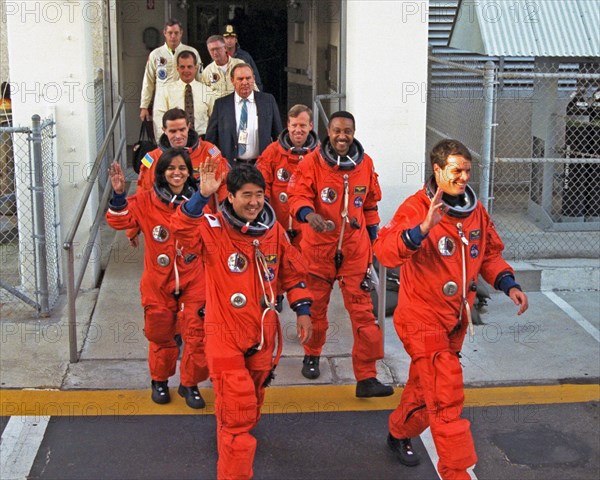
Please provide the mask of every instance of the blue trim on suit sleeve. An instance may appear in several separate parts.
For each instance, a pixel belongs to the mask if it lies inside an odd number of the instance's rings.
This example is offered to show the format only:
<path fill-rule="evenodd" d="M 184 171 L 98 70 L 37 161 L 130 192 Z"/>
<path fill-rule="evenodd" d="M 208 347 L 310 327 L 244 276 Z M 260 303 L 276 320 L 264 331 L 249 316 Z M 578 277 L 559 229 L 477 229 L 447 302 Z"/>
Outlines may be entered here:
<path fill-rule="evenodd" d="M 417 226 L 409 230 L 408 229 L 408 234 L 413 243 L 419 246 L 420 246 L 422 242 L 428 235 L 428 234 L 423 235 L 420 229 L 420 225 L 417 225 Z"/>
<path fill-rule="evenodd" d="M 304 315 L 309 315 L 310 317 L 310 306 L 309 302 L 304 304 L 300 305 L 294 309 L 297 316 Z"/>
<path fill-rule="evenodd" d="M 182 204 L 182 211 L 187 215 L 191 217 L 198 217 L 202 216 L 203 212 L 203 208 L 207 205 L 209 201 L 209 197 L 205 197 L 197 190 L 188 201 Z"/>
<path fill-rule="evenodd" d="M 123 210 L 127 205 L 127 193 L 123 192 L 119 194 L 113 192 L 112 198 L 110 202 L 109 201 L 109 206 L 112 210 L 116 211 Z"/>
<path fill-rule="evenodd" d="M 513 275 L 507 272 L 504 273 L 507 273 L 497 280 L 498 289 L 501 290 L 508 296 L 511 289 L 516 288 L 522 290 L 520 285 L 516 281 Z"/>
<path fill-rule="evenodd" d="M 369 235 L 370 240 L 373 241 L 377 239 L 379 227 L 376 223 L 375 225 L 371 225 L 367 226 L 367 231 Z"/>
<path fill-rule="evenodd" d="M 296 216 L 298 220 L 305 223 L 307 222 L 306 217 L 309 213 L 313 213 L 314 211 L 312 208 L 305 206 L 298 211 Z"/>

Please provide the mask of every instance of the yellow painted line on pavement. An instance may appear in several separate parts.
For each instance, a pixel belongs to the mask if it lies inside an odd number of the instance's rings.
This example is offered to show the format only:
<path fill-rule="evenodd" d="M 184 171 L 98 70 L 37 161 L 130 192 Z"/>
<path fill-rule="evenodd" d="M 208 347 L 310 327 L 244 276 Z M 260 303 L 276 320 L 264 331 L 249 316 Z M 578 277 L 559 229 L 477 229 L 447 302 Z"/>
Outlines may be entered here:
<path fill-rule="evenodd" d="M 72 390 L 68 391 L 46 390 L 0 390 L 0 416 L 124 416 L 147 415 L 199 415 L 214 414 L 214 395 L 212 389 L 200 389 L 207 404 L 206 409 L 196 410 L 188 408 L 182 398 L 177 394 L 176 389 L 171 388 L 171 404 L 157 405 L 150 400 L 150 390 Z M 298 386 L 272 387 L 267 389 L 263 413 L 269 414 L 328 413 L 347 411 L 392 410 L 398 405 L 402 388 L 396 388 L 394 396 L 382 398 L 359 399 L 354 396 L 355 385 L 328 386 Z M 600 384 L 567 384 L 563 385 L 465 388 L 465 407 L 487 407 L 521 405 L 574 403 L 600 401 Z"/>

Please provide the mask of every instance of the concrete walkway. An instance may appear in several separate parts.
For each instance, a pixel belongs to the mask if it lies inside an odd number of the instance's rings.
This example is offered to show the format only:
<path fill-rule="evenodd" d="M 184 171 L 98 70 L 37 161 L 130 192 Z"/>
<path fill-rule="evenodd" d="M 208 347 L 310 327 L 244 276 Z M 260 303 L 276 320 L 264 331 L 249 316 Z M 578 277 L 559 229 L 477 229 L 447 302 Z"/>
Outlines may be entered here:
<path fill-rule="evenodd" d="M 522 317 L 516 317 L 516 307 L 502 293 L 493 293 L 483 317 L 484 325 L 475 327 L 475 336 L 465 341 L 462 360 L 466 384 L 470 386 L 524 384 L 546 384 L 570 382 L 597 382 L 600 377 L 600 346 L 598 332 L 600 325 L 600 259 L 567 259 L 516 263 L 517 279 L 529 293 L 530 309 Z M 143 334 L 143 315 L 139 300 L 139 280 L 143 266 L 143 252 L 130 248 L 123 232 L 118 232 L 116 237 L 101 288 L 80 295 L 77 309 L 80 362 L 69 364 L 66 314 L 33 322 L 1 322 L 0 387 L 4 389 L 38 388 L 51 389 L 148 389 L 150 381 L 146 360 L 147 342 Z M 350 355 L 352 339 L 349 321 L 336 288 L 330 308 L 330 331 L 321 364 L 321 378 L 308 382 L 300 373 L 303 352 L 295 337 L 295 316 L 287 309 L 281 316 L 285 346 L 274 385 L 337 384 L 354 384 Z M 385 320 L 385 358 L 378 366 L 380 380 L 400 386 L 406 381 L 409 360 L 395 333 L 391 317 Z M 179 378 L 171 378 L 170 386 L 178 386 Z M 207 381 L 202 387 L 211 386 Z"/>

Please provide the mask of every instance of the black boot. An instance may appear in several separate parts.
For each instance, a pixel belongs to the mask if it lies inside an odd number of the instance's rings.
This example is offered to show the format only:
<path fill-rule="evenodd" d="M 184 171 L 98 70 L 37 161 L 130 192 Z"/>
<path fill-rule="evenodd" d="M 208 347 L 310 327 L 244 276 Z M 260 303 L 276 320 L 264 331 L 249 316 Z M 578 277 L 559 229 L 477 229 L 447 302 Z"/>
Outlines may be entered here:
<path fill-rule="evenodd" d="M 180 385 L 178 389 L 178 394 L 185 399 L 187 406 L 194 409 L 200 409 L 205 407 L 205 402 L 200 393 L 197 386 L 187 387 Z"/>
<path fill-rule="evenodd" d="M 305 355 L 303 361 L 303 366 L 301 372 L 304 377 L 308 379 L 317 379 L 320 375 L 320 371 L 319 366 L 320 356 L 313 356 Z"/>
<path fill-rule="evenodd" d="M 367 379 L 363 380 L 357 382 L 356 389 L 356 397 L 362 398 L 377 397 L 384 397 L 388 396 L 393 395 L 394 392 L 393 387 L 386 385 L 382 384 L 376 377 L 372 377 Z"/>
<path fill-rule="evenodd" d="M 152 380 L 151 385 L 152 390 L 151 397 L 154 402 L 158 404 L 164 404 L 169 403 L 171 399 L 168 387 L 168 381 L 158 381 Z"/>
<path fill-rule="evenodd" d="M 398 439 L 394 437 L 389 432 L 387 440 L 388 447 L 394 452 L 401 464 L 408 466 L 417 466 L 420 462 L 420 457 L 412 448 L 411 439 L 409 438 Z"/>

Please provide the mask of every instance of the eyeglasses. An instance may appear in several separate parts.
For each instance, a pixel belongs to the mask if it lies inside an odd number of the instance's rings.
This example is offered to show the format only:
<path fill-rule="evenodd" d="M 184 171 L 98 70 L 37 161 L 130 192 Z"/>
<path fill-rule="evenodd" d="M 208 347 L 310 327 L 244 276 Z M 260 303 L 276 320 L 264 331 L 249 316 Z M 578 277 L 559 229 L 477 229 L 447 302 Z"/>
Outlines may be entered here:
<path fill-rule="evenodd" d="M 219 47 L 209 48 L 209 52 L 216 52 L 220 50 L 225 49 L 224 45 Z"/>

